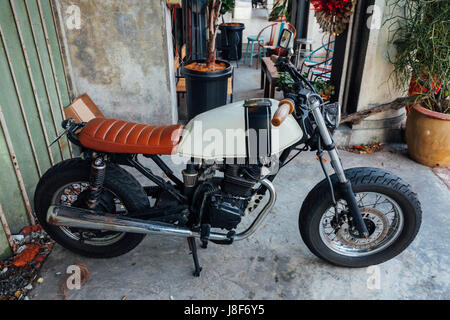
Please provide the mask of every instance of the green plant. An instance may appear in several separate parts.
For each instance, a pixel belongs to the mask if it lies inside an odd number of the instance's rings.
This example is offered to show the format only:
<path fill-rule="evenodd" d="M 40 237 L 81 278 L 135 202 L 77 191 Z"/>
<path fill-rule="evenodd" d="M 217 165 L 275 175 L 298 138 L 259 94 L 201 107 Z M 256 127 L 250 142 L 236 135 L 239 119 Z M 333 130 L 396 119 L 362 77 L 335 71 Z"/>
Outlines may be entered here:
<path fill-rule="evenodd" d="M 273 7 L 270 14 L 269 15 L 269 21 L 275 21 L 279 19 L 280 17 L 285 16 L 287 22 L 290 22 L 291 17 L 292 5 L 292 0 L 276 0 L 274 3 Z"/>
<path fill-rule="evenodd" d="M 310 81 L 315 90 L 321 95 L 324 100 L 328 100 L 335 92 L 335 88 L 333 84 L 329 81 L 321 81 L 315 80 L 317 81 Z M 292 92 L 294 89 L 294 82 L 292 78 L 289 73 L 285 72 L 279 72 L 279 77 L 277 83 L 277 91 Z M 306 78 L 309 76 L 306 72 L 302 75 Z"/>
<path fill-rule="evenodd" d="M 446 0 L 387 0 L 389 7 L 390 16 L 385 22 L 389 32 L 389 41 L 395 48 L 395 54 L 388 54 L 389 61 L 393 64 L 393 76 L 396 87 L 402 89 L 409 83 L 419 89 L 418 102 L 431 110 L 444 113 L 450 113 L 448 99 L 449 95 L 450 41 L 450 1 Z"/>
<path fill-rule="evenodd" d="M 293 90 L 294 81 L 293 80 L 289 73 L 285 72 L 279 72 L 279 77 L 277 81 L 277 86 L 276 91 L 292 92 Z"/>
<path fill-rule="evenodd" d="M 231 12 L 235 7 L 235 0 L 222 0 L 222 6 L 220 11 L 220 15 L 222 15 L 222 16 L 229 12 Z"/>

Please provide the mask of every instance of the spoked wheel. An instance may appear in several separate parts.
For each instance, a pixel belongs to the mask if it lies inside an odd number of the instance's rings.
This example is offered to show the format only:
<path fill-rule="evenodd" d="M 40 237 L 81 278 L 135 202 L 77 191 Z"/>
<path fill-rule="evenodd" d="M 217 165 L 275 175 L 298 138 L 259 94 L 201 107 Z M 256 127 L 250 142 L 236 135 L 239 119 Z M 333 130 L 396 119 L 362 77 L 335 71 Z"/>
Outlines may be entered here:
<path fill-rule="evenodd" d="M 319 183 L 308 195 L 301 209 L 299 220 L 299 225 L 302 238 L 310 250 L 320 258 L 337 265 L 351 267 L 362 267 L 380 263 L 392 258 L 404 250 L 413 240 L 419 229 L 421 221 L 421 213 L 420 204 L 415 195 L 401 179 L 383 170 L 372 168 L 352 168 L 345 171 L 347 177 L 351 182 L 360 210 L 369 233 L 367 238 L 360 237 L 350 220 L 350 216 L 346 202 L 339 196 L 339 192 L 336 188 L 337 206 L 335 207 L 332 201 L 328 184 L 326 180 Z M 334 184 L 338 183 L 337 178 L 333 174 L 332 179 Z"/>
<path fill-rule="evenodd" d="M 61 205 L 85 208 L 86 199 L 89 189 L 90 162 L 79 159 L 69 159 L 61 162 L 48 170 L 40 180 L 35 192 L 34 201 L 36 214 L 40 223 L 51 238 L 66 248 L 76 253 L 90 257 L 101 258 L 114 257 L 125 253 L 131 250 L 141 242 L 146 235 L 113 231 L 95 230 L 58 226 L 47 223 L 47 211 L 50 205 Z M 129 213 L 142 212 L 150 208 L 149 199 L 139 182 L 129 173 L 120 167 L 108 162 L 103 189 L 98 206 L 96 210 L 118 215 L 125 215 Z"/>
<path fill-rule="evenodd" d="M 67 236 L 76 241 L 95 246 L 105 246 L 110 245 L 120 240 L 126 234 L 123 232 L 119 232 L 100 230 L 95 230 L 75 228 L 62 226 L 58 226 Z M 83 181 L 79 181 L 62 186 L 54 195 L 52 201 L 52 205 L 61 206 L 60 205 L 81 208 L 86 208 L 85 204 L 89 191 L 89 182 Z M 123 215 L 127 214 L 125 207 L 120 199 L 111 191 L 105 188 L 102 193 L 96 210 L 102 212 L 107 212 L 111 214 Z"/>
<path fill-rule="evenodd" d="M 403 227 L 403 213 L 398 204 L 393 200 L 385 195 L 372 192 L 363 192 L 355 194 L 365 224 L 369 232 L 368 238 L 362 238 L 353 229 L 348 219 L 348 209 L 344 200 L 339 200 L 337 204 L 338 212 L 336 216 L 334 206 L 326 211 L 322 216 L 319 228 L 320 235 L 323 242 L 332 250 L 340 254 L 348 256 L 361 256 L 374 253 L 388 247 L 400 234 Z"/>

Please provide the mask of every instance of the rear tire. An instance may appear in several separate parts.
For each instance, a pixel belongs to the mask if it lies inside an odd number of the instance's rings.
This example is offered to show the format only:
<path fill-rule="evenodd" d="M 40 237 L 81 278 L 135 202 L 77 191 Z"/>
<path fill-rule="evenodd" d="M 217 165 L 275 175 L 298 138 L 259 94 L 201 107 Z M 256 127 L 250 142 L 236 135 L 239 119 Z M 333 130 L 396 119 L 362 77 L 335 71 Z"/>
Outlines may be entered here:
<path fill-rule="evenodd" d="M 345 245 L 341 247 L 330 245 L 320 228 L 327 220 L 323 218 L 333 204 L 327 180 L 323 180 L 312 189 L 303 203 L 299 217 L 299 227 L 302 238 L 309 249 L 320 258 L 335 265 L 347 267 L 366 267 L 384 262 L 394 257 L 406 249 L 414 239 L 419 229 L 421 222 L 421 208 L 416 194 L 410 190 L 410 186 L 392 174 L 377 168 L 352 168 L 345 170 L 345 175 L 350 181 L 355 194 L 375 194 L 382 195 L 396 204 L 401 217 L 396 237 L 390 242 L 386 240 L 385 247 L 381 246 L 374 251 L 369 248 L 366 252 L 354 253 L 345 251 Z M 342 197 L 336 187 L 339 182 L 335 173 L 331 178 L 335 191 L 336 201 L 340 201 Z M 337 239 L 340 232 L 335 230 L 329 234 Z M 366 206 L 365 210 L 378 212 L 371 207 Z M 387 221 L 382 215 L 380 221 Z M 361 250 L 356 244 L 356 250 Z M 386 232 L 386 236 L 393 233 Z M 354 243 L 358 244 L 359 240 Z"/>
<path fill-rule="evenodd" d="M 99 258 L 108 258 L 118 256 L 128 252 L 137 246 L 143 239 L 146 236 L 142 234 L 124 233 L 119 239 L 112 243 L 103 245 L 94 245 L 73 239 L 58 226 L 48 224 L 46 220 L 47 210 L 54 200 L 55 194 L 62 188 L 67 185 L 81 181 L 89 181 L 90 171 L 90 162 L 78 158 L 62 161 L 51 168 L 43 175 L 38 184 L 35 193 L 34 202 L 36 214 L 39 221 L 42 226 L 52 239 L 64 247 L 78 254 L 90 257 Z M 104 188 L 114 194 L 122 203 L 128 213 L 143 211 L 150 207 L 147 195 L 140 184 L 132 175 L 122 168 L 112 163 L 108 163 L 107 166 L 104 184 Z"/>

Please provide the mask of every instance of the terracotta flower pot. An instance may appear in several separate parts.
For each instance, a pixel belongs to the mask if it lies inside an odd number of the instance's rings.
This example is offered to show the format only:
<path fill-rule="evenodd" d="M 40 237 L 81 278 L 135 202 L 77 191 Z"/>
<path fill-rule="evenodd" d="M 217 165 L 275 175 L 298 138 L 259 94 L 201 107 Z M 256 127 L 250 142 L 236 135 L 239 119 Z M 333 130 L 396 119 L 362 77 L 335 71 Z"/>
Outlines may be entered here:
<path fill-rule="evenodd" d="M 408 151 L 412 159 L 420 163 L 431 167 L 440 166 L 450 166 L 450 115 L 436 112 L 426 109 L 417 104 L 412 106 L 408 115 L 406 125 L 406 139 L 408 147 Z"/>

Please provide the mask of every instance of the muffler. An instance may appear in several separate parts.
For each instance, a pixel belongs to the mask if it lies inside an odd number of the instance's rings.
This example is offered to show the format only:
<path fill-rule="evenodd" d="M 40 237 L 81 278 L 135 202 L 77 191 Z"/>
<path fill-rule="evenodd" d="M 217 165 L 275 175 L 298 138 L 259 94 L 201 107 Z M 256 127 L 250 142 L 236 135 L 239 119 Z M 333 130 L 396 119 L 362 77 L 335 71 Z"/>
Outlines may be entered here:
<path fill-rule="evenodd" d="M 84 209 L 64 206 L 50 206 L 47 212 L 47 222 L 53 225 L 89 229 L 146 234 L 153 234 L 200 238 L 200 234 L 187 228 L 181 227 L 166 223 L 160 222 L 137 219 Z M 264 180 L 260 183 L 265 186 L 270 194 L 269 200 L 248 229 L 234 236 L 232 240 L 242 240 L 254 233 L 274 204 L 276 196 L 272 183 L 268 180 Z M 210 232 L 210 240 L 230 240 L 227 234 L 224 233 Z"/>
<path fill-rule="evenodd" d="M 143 220 L 114 215 L 108 213 L 92 211 L 92 210 L 63 206 L 50 206 L 47 212 L 47 223 L 54 225 L 87 229 L 102 230 L 147 234 L 160 234 L 185 237 L 195 237 L 197 233 L 188 229 L 161 222 Z M 221 240 L 226 239 L 226 235 L 225 238 L 220 237 Z"/>

